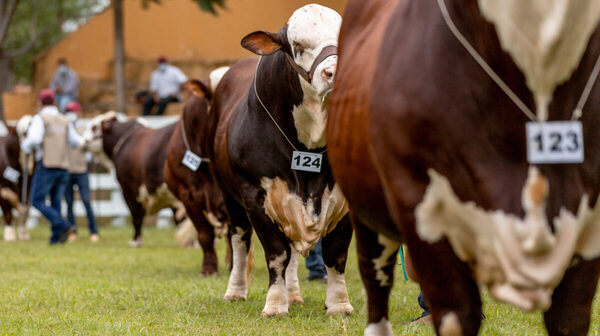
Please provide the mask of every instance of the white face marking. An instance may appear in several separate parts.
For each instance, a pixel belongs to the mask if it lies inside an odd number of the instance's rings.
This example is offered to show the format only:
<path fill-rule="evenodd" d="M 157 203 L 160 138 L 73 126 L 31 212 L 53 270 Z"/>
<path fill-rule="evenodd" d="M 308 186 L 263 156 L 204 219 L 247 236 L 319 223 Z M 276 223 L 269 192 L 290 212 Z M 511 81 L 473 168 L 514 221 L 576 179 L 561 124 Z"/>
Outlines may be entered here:
<path fill-rule="evenodd" d="M 285 281 L 287 290 L 288 298 L 289 303 L 293 304 L 296 303 L 302 303 L 304 302 L 302 298 L 300 289 L 298 276 L 297 274 L 299 254 L 296 250 L 292 248 L 291 251 L 291 258 L 285 273 Z"/>
<path fill-rule="evenodd" d="M 285 279 L 283 278 L 284 262 L 287 257 L 287 252 L 284 251 L 282 254 L 269 262 L 268 266 L 270 270 L 274 270 L 277 275 L 274 283 L 269 287 L 265 306 L 262 312 L 262 316 L 269 316 L 283 314 L 288 314 L 288 295 L 285 283 Z"/>
<path fill-rule="evenodd" d="M 502 48 L 508 52 L 525 76 L 529 88 L 534 94 L 538 107 L 538 115 L 544 114 L 557 86 L 569 79 L 581 60 L 591 35 L 595 29 L 600 18 L 600 2 L 595 0 L 566 1 L 562 0 L 541 0 L 533 1 L 511 0 L 500 1 L 492 0 L 478 0 L 479 8 L 486 19 L 494 24 L 501 43 Z"/>
<path fill-rule="evenodd" d="M 327 313 L 334 315 L 340 313 L 344 313 L 349 315 L 353 313 L 354 309 L 350 303 L 346 287 L 345 278 L 344 273 L 338 273 L 334 268 L 326 267 L 327 273 L 327 291 L 325 305 L 327 308 Z"/>
<path fill-rule="evenodd" d="M 398 250 L 400 245 L 399 243 L 384 236 L 385 235 L 378 234 L 378 243 L 384 247 L 381 255 L 377 258 L 372 260 L 373 264 L 376 271 L 376 279 L 379 280 L 379 285 L 382 287 L 387 287 L 392 285 L 388 275 L 383 271 L 383 268 L 389 265 L 389 260 L 391 256 L 395 254 Z"/>
<path fill-rule="evenodd" d="M 364 336 L 392 336 L 393 334 L 392 328 L 390 323 L 386 318 L 382 318 L 379 322 L 375 323 L 369 323 L 364 332 Z"/>
<path fill-rule="evenodd" d="M 442 318 L 439 331 L 441 336 L 463 336 L 462 328 L 460 324 L 457 315 L 453 311 L 449 313 L 445 314 Z"/>
<path fill-rule="evenodd" d="M 266 192 L 264 203 L 265 212 L 273 222 L 277 223 L 280 229 L 290 240 L 293 248 L 306 257 L 310 251 L 317 243 L 320 238 L 333 230 L 337 224 L 348 212 L 348 205 L 337 183 L 332 190 L 326 188 L 321 198 L 321 211 L 319 215 L 315 214 L 312 200 L 304 202 L 296 195 L 289 191 L 287 183 L 278 177 L 274 179 L 263 177 L 261 181 L 261 186 Z"/>
<path fill-rule="evenodd" d="M 488 286 L 491 294 L 495 299 L 512 304 L 524 310 L 547 309 L 551 302 L 552 291 L 559 284 L 575 253 L 591 258 L 600 257 L 600 248 L 596 242 L 600 241 L 600 201 L 592 210 L 587 206 L 589 197 L 583 196 L 577 216 L 563 208 L 554 220 L 555 233 L 550 232 L 550 226 L 545 214 L 546 199 L 551 187 L 546 179 L 535 167 L 531 167 L 522 194 L 522 201 L 526 216 L 522 219 L 500 211 L 485 211 L 472 202 L 462 203 L 453 191 L 447 179 L 433 170 L 429 171 L 431 181 L 421 203 L 416 207 L 417 232 L 422 240 L 432 243 L 447 237 L 456 255 L 462 260 L 471 264 L 476 281 Z"/>
<path fill-rule="evenodd" d="M 242 238 L 244 231 L 239 228 L 238 227 L 236 232 L 232 234 L 231 240 L 232 250 L 232 259 L 233 265 L 229 280 L 228 287 L 224 296 L 224 300 L 240 300 L 238 299 L 246 300 L 248 289 L 248 281 L 246 273 L 247 261 L 248 254 L 246 249 L 246 245 Z"/>

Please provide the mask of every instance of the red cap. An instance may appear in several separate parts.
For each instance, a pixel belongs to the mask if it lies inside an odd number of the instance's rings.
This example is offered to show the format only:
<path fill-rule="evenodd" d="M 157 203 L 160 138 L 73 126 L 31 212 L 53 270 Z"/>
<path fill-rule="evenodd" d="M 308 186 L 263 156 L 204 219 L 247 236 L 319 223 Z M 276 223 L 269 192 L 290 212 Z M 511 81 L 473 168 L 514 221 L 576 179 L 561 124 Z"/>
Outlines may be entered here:
<path fill-rule="evenodd" d="M 46 88 L 47 89 L 42 89 L 39 94 L 39 98 L 42 103 L 45 104 L 50 104 L 54 103 L 55 96 L 54 92 L 50 89 Z"/>
<path fill-rule="evenodd" d="M 69 112 L 81 112 L 81 106 L 78 102 L 74 101 L 70 101 L 66 106 L 66 111 Z"/>
<path fill-rule="evenodd" d="M 158 63 L 166 63 L 167 61 L 167 60 L 166 56 L 162 55 L 160 55 L 157 60 Z"/>

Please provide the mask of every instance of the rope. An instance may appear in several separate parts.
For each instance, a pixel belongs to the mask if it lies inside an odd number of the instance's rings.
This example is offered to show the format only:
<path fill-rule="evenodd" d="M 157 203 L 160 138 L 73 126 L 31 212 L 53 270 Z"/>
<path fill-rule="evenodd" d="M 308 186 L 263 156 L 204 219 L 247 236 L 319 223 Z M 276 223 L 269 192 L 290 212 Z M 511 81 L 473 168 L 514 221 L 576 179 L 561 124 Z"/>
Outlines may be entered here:
<path fill-rule="evenodd" d="M 444 0 L 437 0 L 437 2 L 445 22 L 451 32 L 487 74 L 504 92 L 531 121 L 539 121 L 539 119 L 492 69 L 468 41 L 455 25 L 449 13 Z M 571 120 L 576 120 L 581 118 L 583 108 L 589 97 L 589 95 L 600 71 L 600 54 L 596 61 L 595 65 L 577 105 L 572 115 Z"/>
<path fill-rule="evenodd" d="M 139 127 L 135 127 L 129 131 L 123 136 L 119 139 L 117 143 L 113 149 L 112 154 L 112 158 L 114 161 L 115 156 L 119 151 L 125 142 Z"/>
<path fill-rule="evenodd" d="M 264 110 L 268 115 L 275 125 L 279 131 L 287 141 L 294 150 L 295 151 L 299 151 L 281 128 L 277 122 L 264 104 L 258 94 L 257 90 L 256 79 L 260 63 L 262 56 L 258 60 L 257 64 L 253 82 L 255 96 Z M 323 154 L 328 150 L 326 149 L 322 151 L 317 154 Z"/>
<path fill-rule="evenodd" d="M 405 265 L 404 256 L 402 244 L 399 249 L 398 254 L 400 255 L 400 259 L 401 263 L 397 265 L 401 265 L 402 266 L 402 270 L 403 276 L 405 281 L 408 281 L 407 273 L 405 267 Z"/>
<path fill-rule="evenodd" d="M 182 137 L 186 150 L 195 154 L 191 149 L 191 148 L 188 142 L 187 135 L 185 130 L 184 123 L 183 114 L 180 118 L 180 126 Z M 210 158 L 200 157 L 201 161 L 207 162 L 211 162 Z"/>

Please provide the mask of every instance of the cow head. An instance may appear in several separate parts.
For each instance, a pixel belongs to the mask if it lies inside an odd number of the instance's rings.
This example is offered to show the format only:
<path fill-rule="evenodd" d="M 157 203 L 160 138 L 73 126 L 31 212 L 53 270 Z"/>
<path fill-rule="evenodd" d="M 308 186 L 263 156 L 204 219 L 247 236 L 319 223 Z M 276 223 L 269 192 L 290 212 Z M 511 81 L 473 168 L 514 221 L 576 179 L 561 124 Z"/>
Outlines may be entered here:
<path fill-rule="evenodd" d="M 103 166 L 111 168 L 112 164 L 110 160 L 104 152 L 103 147 L 103 130 L 107 128 L 111 123 L 119 121 L 125 121 L 128 119 L 124 115 L 111 111 L 110 111 L 93 118 L 88 124 L 83 136 L 87 149 L 98 159 Z"/>
<path fill-rule="evenodd" d="M 262 31 L 253 32 L 242 39 L 243 47 L 259 55 L 270 55 L 279 51 L 284 52 L 299 75 L 302 88 L 305 94 L 323 96 L 331 89 L 335 74 L 337 63 L 337 53 L 338 37 L 341 24 L 341 16 L 332 9 L 314 4 L 303 7 L 295 11 L 285 26 L 277 33 Z"/>

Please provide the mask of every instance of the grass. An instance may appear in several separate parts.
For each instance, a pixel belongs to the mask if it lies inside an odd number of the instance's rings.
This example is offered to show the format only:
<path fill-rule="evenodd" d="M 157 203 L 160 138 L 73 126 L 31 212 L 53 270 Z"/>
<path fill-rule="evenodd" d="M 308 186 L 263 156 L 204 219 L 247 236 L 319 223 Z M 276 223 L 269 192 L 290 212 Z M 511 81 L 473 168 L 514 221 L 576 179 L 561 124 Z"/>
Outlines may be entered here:
<path fill-rule="evenodd" d="M 262 248 L 256 244 L 256 267 L 247 302 L 222 302 L 228 279 L 224 263 L 224 244 L 219 240 L 220 276 L 201 278 L 199 274 L 202 252 L 198 250 L 178 248 L 173 239 L 174 230 L 147 228 L 144 234 L 145 248 L 133 249 L 126 246 L 131 234 L 131 228 L 104 227 L 101 231 L 102 241 L 97 244 L 88 243 L 86 230 L 80 229 L 80 241 L 62 246 L 51 247 L 46 243 L 50 231 L 44 226 L 32 231 L 32 241 L 11 243 L 0 242 L 0 335 L 7 335 L 299 335 L 361 335 L 366 323 L 365 300 L 356 262 L 355 247 L 351 247 L 347 273 L 349 295 L 356 312 L 353 316 L 327 316 L 323 310 L 325 284 L 300 281 L 305 304 L 291 307 L 289 315 L 272 318 L 260 317 L 266 295 L 268 279 Z M 486 294 L 484 300 L 485 319 L 480 335 L 544 335 L 541 314 L 524 314 L 509 306 L 492 302 Z M 433 335 L 432 327 L 425 326 L 406 326 L 400 324 L 421 314 L 416 299 L 419 289 L 415 284 L 403 281 L 398 270 L 390 308 L 392 324 L 396 335 Z M 599 335 L 598 298 L 590 334 Z M 308 274 L 302 263 L 298 272 L 301 279 Z"/>

